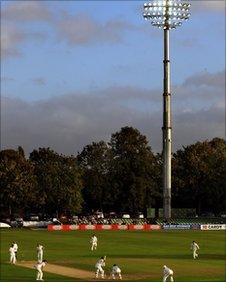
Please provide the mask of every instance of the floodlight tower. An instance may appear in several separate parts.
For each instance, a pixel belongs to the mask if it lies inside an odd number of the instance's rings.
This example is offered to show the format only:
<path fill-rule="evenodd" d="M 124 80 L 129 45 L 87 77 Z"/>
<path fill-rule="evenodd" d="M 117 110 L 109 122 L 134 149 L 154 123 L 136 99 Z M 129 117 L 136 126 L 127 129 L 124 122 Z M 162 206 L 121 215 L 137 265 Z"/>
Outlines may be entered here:
<path fill-rule="evenodd" d="M 164 61 L 163 59 L 164 72 L 163 89 L 164 87 L 163 96 L 163 125 L 162 129 L 163 133 L 163 208 L 164 218 L 167 219 L 171 218 L 171 165 L 172 143 L 171 107 L 170 72 L 170 65 L 169 42 L 169 38 L 170 30 L 181 26 L 182 22 L 189 19 L 190 4 L 184 2 L 180 0 L 155 0 L 144 4 L 144 11 L 143 16 L 145 20 L 150 20 L 152 25 L 161 29 L 163 29 L 164 33 Z"/>

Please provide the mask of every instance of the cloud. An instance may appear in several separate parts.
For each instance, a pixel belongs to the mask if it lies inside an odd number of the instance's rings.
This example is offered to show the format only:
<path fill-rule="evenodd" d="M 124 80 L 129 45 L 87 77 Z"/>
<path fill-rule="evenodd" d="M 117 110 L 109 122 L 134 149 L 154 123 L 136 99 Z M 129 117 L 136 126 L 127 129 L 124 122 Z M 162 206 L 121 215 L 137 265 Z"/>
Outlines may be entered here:
<path fill-rule="evenodd" d="M 201 0 L 201 1 L 196 0 L 194 1 L 190 1 L 191 5 L 191 8 L 192 12 L 195 11 L 200 12 L 213 11 L 217 12 L 221 12 L 225 13 L 225 1 L 223 0 L 209 0 L 205 1 Z"/>
<path fill-rule="evenodd" d="M 33 104 L 26 103 L 17 99 L 7 99 L 3 98 L 2 107 L 2 128 L 3 132 L 2 137 L 2 142 L 3 146 L 11 147 L 20 144 L 29 151 L 36 147 L 43 146 L 49 146 L 59 152 L 70 153 L 75 153 L 85 145 L 93 141 L 97 141 L 110 136 L 111 132 L 124 124 L 130 115 L 130 111 L 116 104 L 110 105 L 107 98 L 103 99 L 89 95 L 85 96 L 73 95 L 68 95 L 49 100 L 44 102 L 37 102 Z"/>
<path fill-rule="evenodd" d="M 10 25 L 1 25 L 1 58 L 16 57 L 21 56 L 21 52 L 19 51 L 18 47 L 25 39 L 25 34 L 18 28 L 9 24 Z"/>
<path fill-rule="evenodd" d="M 37 41 L 42 42 L 46 37 L 45 33 L 38 31 L 34 31 L 25 23 L 36 21 L 49 21 L 49 22 L 53 19 L 51 14 L 46 5 L 43 4 L 37 1 L 22 1 L 16 2 L 12 1 L 12 3 L 7 4 L 1 10 L 1 58 L 4 59 L 14 57 L 20 57 L 23 55 L 22 48 L 24 42 L 29 41 Z"/>
<path fill-rule="evenodd" d="M 36 77 L 38 78 L 34 78 L 30 80 L 36 85 L 41 86 L 46 85 L 46 79 L 42 77 Z"/>
<path fill-rule="evenodd" d="M 185 79 L 184 83 L 177 85 L 172 85 L 172 99 L 176 101 L 181 105 L 181 102 L 197 103 L 197 101 L 203 101 L 204 98 L 208 98 L 208 102 L 211 104 L 219 100 L 222 101 L 225 96 L 225 70 L 214 73 L 210 73 L 206 71 L 192 75 Z M 109 98 L 116 99 L 122 101 L 141 101 L 144 103 L 151 103 L 150 107 L 157 104 L 157 107 L 162 101 L 162 89 L 148 89 L 136 87 L 124 86 L 125 87 L 119 86 L 114 86 L 104 90 L 98 90 L 97 94 L 105 96 L 108 95 Z M 137 106 L 137 104 L 134 105 Z"/>
<path fill-rule="evenodd" d="M 38 42 L 42 42 L 46 38 L 44 34 L 39 32 L 27 32 L 25 31 L 20 27 L 19 26 L 7 23 L 2 23 L 1 26 L 1 59 L 5 59 L 13 57 L 19 57 L 23 56 L 23 51 L 22 53 L 21 48 L 22 46 L 25 41 L 30 40 Z"/>
<path fill-rule="evenodd" d="M 119 43 L 123 42 L 123 33 L 130 30 L 136 30 L 150 33 L 154 36 L 160 36 L 160 34 L 153 31 L 149 25 L 145 24 L 137 26 L 121 19 L 113 19 L 103 23 L 99 22 L 92 17 L 85 13 L 72 15 L 58 8 L 57 13 L 53 13 L 51 9 L 53 6 L 49 3 L 47 4 L 41 1 L 11 1 L 1 9 L 1 20 L 3 27 L 6 22 L 12 26 L 14 24 L 13 29 L 18 31 L 14 33 L 7 28 L 3 28 L 4 38 L 5 42 L 10 36 L 10 40 L 16 45 L 10 44 L 10 48 L 4 45 L 2 48 L 2 54 L 4 57 L 17 56 L 21 55 L 20 50 L 16 47 L 20 44 L 22 44 L 25 31 L 28 27 L 22 26 L 22 24 L 37 22 L 42 22 L 48 25 L 53 30 L 59 41 L 63 41 L 71 45 L 82 45 L 108 43 Z M 191 1 L 192 9 L 197 12 L 204 11 L 225 11 L 225 1 Z M 197 43 L 195 38 L 192 38 L 181 43 L 185 46 L 190 47 Z M 31 36 L 25 38 L 32 40 Z M 142 9 L 142 5 L 139 5 L 139 9 Z M 18 26 L 18 25 L 20 25 L 20 31 Z"/>
<path fill-rule="evenodd" d="M 1 52 L 2 58 L 17 57 L 21 56 L 23 54 L 22 49 L 23 43 L 28 40 L 42 40 L 47 38 L 47 34 L 48 28 L 52 28 L 52 32 L 59 42 L 63 41 L 71 46 L 108 43 L 109 44 L 119 43 L 123 41 L 123 33 L 126 31 L 136 29 L 134 25 L 120 19 L 109 20 L 103 24 L 86 14 L 81 14 L 69 15 L 66 11 L 58 10 L 58 14 L 54 14 L 51 12 L 50 5 L 47 5 L 39 1 L 20 1 L 7 4 L 1 11 L 1 43 L 2 41 Z M 40 22 L 45 24 L 45 28 L 43 32 L 35 31 L 34 26 L 29 27 L 28 23 L 32 23 L 34 22 Z"/>
<path fill-rule="evenodd" d="M 132 126 L 138 128 L 142 134 L 147 136 L 154 151 L 161 152 L 162 142 L 162 134 L 161 130 L 162 122 L 162 99 L 161 95 L 156 95 L 155 90 L 149 92 L 144 89 L 125 87 L 113 87 L 99 91 L 94 91 L 86 94 L 82 93 L 74 93 L 50 98 L 52 99 L 30 103 L 14 98 L 2 98 L 2 147 L 5 148 L 15 147 L 19 145 L 23 146 L 27 153 L 38 147 L 50 147 L 60 153 L 71 154 L 75 154 L 79 151 L 86 145 L 94 141 L 98 141 L 102 140 L 109 141 L 111 134 L 119 130 L 124 126 Z M 181 98 L 173 97 L 173 137 L 174 151 L 184 145 L 190 144 L 199 140 L 210 139 L 214 137 L 224 137 L 225 123 L 225 114 L 224 91 L 221 87 L 221 96 L 219 91 L 219 96 L 210 97 L 206 96 L 206 88 L 200 88 L 197 81 L 193 82 L 192 76 L 186 80 L 186 87 L 181 85 L 177 87 L 182 93 Z M 189 99 L 189 89 L 195 82 L 196 92 L 200 92 L 200 104 L 195 94 L 195 89 L 192 90 L 193 97 Z M 210 87 L 215 84 L 215 80 L 210 80 Z M 203 85 L 203 80 L 200 78 L 200 85 Z M 216 76 L 222 77 L 220 71 Z M 204 81 L 208 82 L 208 77 Z M 162 93 L 159 89 L 157 93 Z"/>
<path fill-rule="evenodd" d="M 186 86 L 194 86 L 196 87 L 205 86 L 217 88 L 225 89 L 225 70 L 215 73 L 210 73 L 206 71 L 201 73 L 195 74 L 192 76 L 188 77 L 185 81 L 183 85 Z"/>
<path fill-rule="evenodd" d="M 214 137 L 218 137 L 225 138 L 225 103 L 220 103 L 222 104 L 217 104 L 213 105 L 209 108 L 205 109 L 201 109 L 198 111 L 193 111 L 186 113 L 179 113 L 175 115 L 174 124 L 174 135 L 175 133 L 174 141 L 176 144 L 175 148 L 179 145 L 188 145 L 195 142 L 202 140 L 211 139 Z"/>
<path fill-rule="evenodd" d="M 13 1 L 13 2 L 4 7 L 1 12 L 1 19 L 13 22 L 22 22 L 43 21 L 48 21 L 52 19 L 52 15 L 50 11 L 46 5 L 39 1 L 21 1 L 17 2 Z"/>
<path fill-rule="evenodd" d="M 72 16 L 65 12 L 62 16 L 61 20 L 57 21 L 55 26 L 58 40 L 62 40 L 71 45 L 83 45 L 101 43 L 120 43 L 123 39 L 122 35 L 124 31 L 129 30 L 135 28 L 134 26 L 125 22 L 121 20 L 110 20 L 105 23 L 100 23 L 90 16 L 86 14 L 77 14 Z"/>
<path fill-rule="evenodd" d="M 97 95 L 102 95 L 102 96 L 112 100 L 113 102 L 114 100 L 121 101 L 142 100 L 147 102 L 148 101 L 159 102 L 160 98 L 161 100 L 161 95 L 159 95 L 162 91 L 160 92 L 159 89 L 146 89 L 137 87 L 125 86 L 111 86 L 113 87 L 109 87 L 106 89 L 95 91 L 96 96 Z"/>
<path fill-rule="evenodd" d="M 186 105 L 189 103 L 194 110 L 200 108 L 200 105 L 207 105 L 209 106 L 220 101 L 224 101 L 225 97 L 225 70 L 215 73 L 211 73 L 207 72 L 207 71 L 195 74 L 189 77 L 180 85 L 173 85 L 172 90 L 172 99 L 178 103 L 174 106 L 177 108 L 178 104 L 181 109 L 182 104 L 186 109 Z"/>

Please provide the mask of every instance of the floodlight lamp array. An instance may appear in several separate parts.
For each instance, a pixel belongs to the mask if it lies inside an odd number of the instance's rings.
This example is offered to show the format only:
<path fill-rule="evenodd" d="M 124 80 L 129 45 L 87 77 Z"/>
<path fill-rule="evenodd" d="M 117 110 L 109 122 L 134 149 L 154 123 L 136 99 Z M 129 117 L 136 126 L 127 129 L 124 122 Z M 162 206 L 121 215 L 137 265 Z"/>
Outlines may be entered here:
<path fill-rule="evenodd" d="M 180 0 L 154 0 L 144 4 L 144 11 L 143 16 L 145 20 L 150 20 L 152 25 L 162 29 L 174 29 L 182 25 L 182 22 L 189 19 L 190 15 L 189 10 L 190 12 L 190 4 L 183 2 Z"/>

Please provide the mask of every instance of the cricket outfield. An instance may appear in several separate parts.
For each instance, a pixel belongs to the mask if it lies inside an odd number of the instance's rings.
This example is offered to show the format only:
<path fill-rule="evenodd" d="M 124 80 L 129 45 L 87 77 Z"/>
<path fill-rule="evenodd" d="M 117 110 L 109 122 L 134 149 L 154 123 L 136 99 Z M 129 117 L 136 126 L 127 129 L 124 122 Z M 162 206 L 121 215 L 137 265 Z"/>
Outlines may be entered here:
<path fill-rule="evenodd" d="M 59 231 L 49 232 L 46 230 L 38 230 L 12 229 L 10 230 L 1 230 L 1 277 L 0 281 L 35 281 L 35 269 L 32 269 L 36 259 L 36 248 L 37 242 L 45 246 L 44 257 L 49 262 L 44 270 L 44 277 L 45 281 L 60 281 L 64 282 L 79 281 L 96 281 L 94 274 L 95 270 L 94 266 L 99 257 L 106 255 L 107 257 L 105 271 L 108 277 L 111 266 L 115 263 L 119 265 L 122 270 L 123 280 L 145 282 L 143 281 L 155 282 L 162 281 L 162 269 L 163 265 L 167 265 L 174 270 L 174 282 L 225 282 L 225 231 L 203 231 L 197 230 L 175 231 L 168 231 L 164 230 L 156 231 L 95 231 L 98 238 L 98 250 L 91 252 L 89 240 L 94 231 L 74 231 L 65 232 Z M 9 246 L 14 240 L 19 244 L 18 257 L 18 265 L 11 265 L 8 263 L 9 259 Z M 190 248 L 190 245 L 193 240 L 197 241 L 200 247 L 200 255 L 198 260 L 193 260 Z"/>

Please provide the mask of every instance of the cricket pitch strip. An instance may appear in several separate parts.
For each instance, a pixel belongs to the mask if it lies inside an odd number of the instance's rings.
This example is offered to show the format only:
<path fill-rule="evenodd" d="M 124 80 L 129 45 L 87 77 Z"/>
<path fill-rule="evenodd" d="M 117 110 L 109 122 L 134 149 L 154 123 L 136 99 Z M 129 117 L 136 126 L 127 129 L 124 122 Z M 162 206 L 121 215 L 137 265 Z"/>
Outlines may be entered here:
<path fill-rule="evenodd" d="M 45 274 L 45 272 L 60 275 L 67 277 L 80 279 L 88 281 L 102 281 L 108 278 L 107 276 L 105 279 L 96 279 L 95 276 L 95 268 L 93 272 L 79 269 L 70 267 L 62 266 L 55 264 L 53 264 L 47 263 L 43 271 Z M 34 269 L 35 272 L 34 265 L 37 263 L 34 261 L 20 261 L 15 264 L 22 267 L 24 267 Z M 123 279 L 123 280 L 127 280 L 128 278 L 127 279 Z"/>

